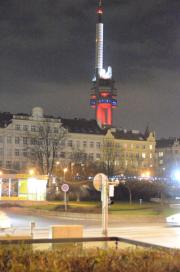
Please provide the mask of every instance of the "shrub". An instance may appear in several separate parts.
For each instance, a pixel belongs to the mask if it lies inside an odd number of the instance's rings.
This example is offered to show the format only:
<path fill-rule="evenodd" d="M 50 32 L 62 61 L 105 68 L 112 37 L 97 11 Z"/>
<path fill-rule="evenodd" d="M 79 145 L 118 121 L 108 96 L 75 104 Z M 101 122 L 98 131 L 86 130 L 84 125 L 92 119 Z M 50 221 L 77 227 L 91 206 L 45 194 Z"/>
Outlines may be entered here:
<path fill-rule="evenodd" d="M 161 272 L 176 272 L 180 271 L 180 251 L 170 251 L 172 252 L 163 251 L 140 249 L 131 249 L 107 250 L 96 249 L 84 250 L 80 247 L 75 249 L 63 248 L 52 250 L 43 251 L 37 250 L 33 251 L 32 246 L 4 246 L 0 248 L 0 271 L 3 272 L 104 272 L 108 271 L 115 272 L 155 272 L 153 271 Z"/>

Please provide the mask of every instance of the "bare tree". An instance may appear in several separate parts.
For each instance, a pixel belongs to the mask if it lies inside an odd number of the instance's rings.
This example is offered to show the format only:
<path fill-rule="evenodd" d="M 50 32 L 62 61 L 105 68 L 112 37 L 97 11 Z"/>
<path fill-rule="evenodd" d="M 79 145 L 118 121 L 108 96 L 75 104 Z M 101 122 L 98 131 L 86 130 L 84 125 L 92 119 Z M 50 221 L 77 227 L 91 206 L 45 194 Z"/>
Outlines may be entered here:
<path fill-rule="evenodd" d="M 71 171 L 70 171 L 72 176 L 70 177 L 73 179 L 77 173 L 78 173 L 81 178 L 82 179 L 86 179 L 90 176 L 95 175 L 97 172 L 97 165 L 89 155 L 82 150 L 73 148 L 71 158 Z"/>
<path fill-rule="evenodd" d="M 113 139 L 107 139 L 106 141 L 105 139 L 102 148 L 102 161 L 101 163 L 102 171 L 109 177 L 115 174 L 115 173 L 117 169 L 116 163 L 119 158 L 118 154 L 117 154 L 115 142 Z"/>
<path fill-rule="evenodd" d="M 28 135 L 30 142 L 28 146 L 28 152 L 32 165 L 36 166 L 41 174 L 45 174 L 49 176 L 51 175 L 55 166 L 55 158 L 56 160 L 58 154 L 64 147 L 63 143 L 66 136 L 66 130 L 62 127 L 60 122 L 58 126 L 54 127 L 53 124 L 52 125 L 50 121 L 45 121 L 40 123 L 36 127 L 36 131 Z"/>

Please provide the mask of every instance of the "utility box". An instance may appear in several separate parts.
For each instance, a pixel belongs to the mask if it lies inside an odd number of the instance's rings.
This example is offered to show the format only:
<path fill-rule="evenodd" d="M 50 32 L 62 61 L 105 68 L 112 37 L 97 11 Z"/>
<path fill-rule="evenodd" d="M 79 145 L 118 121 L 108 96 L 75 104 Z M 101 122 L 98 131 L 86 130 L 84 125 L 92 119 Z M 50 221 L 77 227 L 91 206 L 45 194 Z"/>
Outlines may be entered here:
<path fill-rule="evenodd" d="M 52 226 L 51 227 L 52 239 L 61 238 L 82 238 L 83 236 L 83 225 L 54 225 Z"/>
<path fill-rule="evenodd" d="M 53 225 L 55 226 L 51 226 L 51 229 L 52 239 L 63 238 L 67 239 L 74 238 L 82 238 L 83 236 L 83 226 L 81 225 Z M 80 249 L 84 246 L 83 245 L 82 243 L 77 243 L 67 242 L 69 243 L 57 244 L 52 244 L 52 249 L 70 248 L 76 248 Z"/>

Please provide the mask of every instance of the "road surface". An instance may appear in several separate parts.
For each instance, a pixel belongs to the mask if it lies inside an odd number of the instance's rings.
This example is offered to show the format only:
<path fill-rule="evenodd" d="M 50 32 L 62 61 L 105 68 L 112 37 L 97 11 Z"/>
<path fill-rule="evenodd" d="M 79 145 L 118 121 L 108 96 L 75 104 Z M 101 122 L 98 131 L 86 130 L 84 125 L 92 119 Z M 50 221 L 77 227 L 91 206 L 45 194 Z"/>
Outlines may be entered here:
<path fill-rule="evenodd" d="M 59 218 L 55 218 L 38 216 L 24 215 L 20 214 L 16 215 L 10 211 L 2 211 L 10 220 L 12 227 L 10 230 L 7 230 L 0 234 L 12 233 L 17 234 L 26 234 L 30 233 L 30 222 L 35 222 L 36 224 L 34 235 L 35 238 L 46 238 L 50 237 L 50 227 L 53 225 L 68 225 L 79 224 L 84 226 L 84 237 L 91 237 L 102 236 L 101 231 L 101 222 L 96 219 L 71 218 L 64 218 L 66 217 Z M 135 225 L 126 224 L 120 225 L 118 220 L 113 222 L 113 224 L 109 223 L 110 226 L 108 232 L 108 236 L 117 236 L 130 239 L 146 242 L 169 247 L 180 248 L 180 227 L 169 227 L 162 223 L 156 223 L 133 224 Z"/>

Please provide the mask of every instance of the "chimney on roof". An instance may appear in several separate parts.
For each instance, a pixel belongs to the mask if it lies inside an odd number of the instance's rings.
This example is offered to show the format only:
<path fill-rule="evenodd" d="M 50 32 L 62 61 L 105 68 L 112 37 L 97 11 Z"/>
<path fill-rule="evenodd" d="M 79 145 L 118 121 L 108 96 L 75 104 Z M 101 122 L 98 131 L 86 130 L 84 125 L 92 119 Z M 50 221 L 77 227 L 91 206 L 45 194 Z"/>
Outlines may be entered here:
<path fill-rule="evenodd" d="M 114 133 L 118 130 L 115 128 L 110 128 L 110 130 L 113 134 Z"/>

